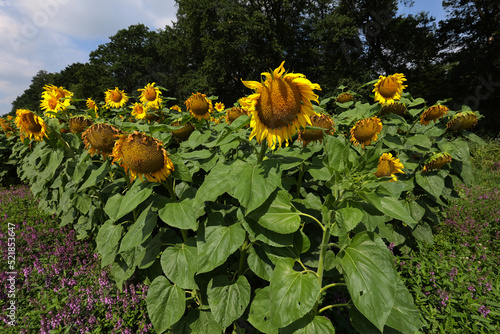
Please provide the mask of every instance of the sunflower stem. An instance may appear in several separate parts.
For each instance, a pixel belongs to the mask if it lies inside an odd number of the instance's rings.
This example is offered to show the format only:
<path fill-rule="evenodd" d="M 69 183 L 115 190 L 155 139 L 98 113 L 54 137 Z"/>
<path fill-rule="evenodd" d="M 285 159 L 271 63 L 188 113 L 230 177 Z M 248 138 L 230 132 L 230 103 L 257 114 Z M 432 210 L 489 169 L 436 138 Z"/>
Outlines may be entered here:
<path fill-rule="evenodd" d="M 75 159 L 75 156 L 73 151 L 69 145 L 66 140 L 63 139 L 59 132 L 55 131 L 51 126 L 47 126 L 56 136 L 63 144 L 65 151 L 69 154 L 70 158 Z"/>
<path fill-rule="evenodd" d="M 318 311 L 318 314 L 329 309 L 336 307 L 350 306 L 350 304 L 348 303 L 340 303 L 342 304 L 337 304 L 329 305 L 324 307 Z"/>
<path fill-rule="evenodd" d="M 322 283 L 324 271 L 324 264 L 325 260 L 326 252 L 328 248 L 330 236 L 330 232 L 332 225 L 332 224 L 329 218 L 323 230 L 323 234 L 320 253 L 319 263 L 317 271 L 317 274 L 320 286 L 322 286 Z"/>
<path fill-rule="evenodd" d="M 261 143 L 261 148 L 257 158 L 257 163 L 260 164 L 260 162 L 264 159 L 265 155 L 266 152 L 268 148 L 267 141 L 264 141 L 264 139 Z"/>

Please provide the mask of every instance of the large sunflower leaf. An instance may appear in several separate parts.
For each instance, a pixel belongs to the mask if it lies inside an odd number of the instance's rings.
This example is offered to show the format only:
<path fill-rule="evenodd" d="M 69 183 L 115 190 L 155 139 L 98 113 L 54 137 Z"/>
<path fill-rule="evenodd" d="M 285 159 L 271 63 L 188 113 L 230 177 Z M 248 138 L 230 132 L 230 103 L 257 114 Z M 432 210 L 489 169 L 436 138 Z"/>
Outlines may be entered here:
<path fill-rule="evenodd" d="M 249 213 L 263 204 L 277 187 L 281 184 L 281 178 L 274 167 L 265 169 L 260 165 L 254 165 L 249 163 L 237 168 L 233 171 L 233 178 L 234 188 L 230 194 L 234 197 L 239 200 L 241 205 L 245 208 L 247 213 Z"/>
<path fill-rule="evenodd" d="M 396 293 L 396 286 L 398 278 L 393 266 L 391 255 L 381 238 L 372 233 L 367 232 L 363 232 L 356 235 L 351 244 L 338 254 L 337 258 L 343 270 L 346 284 L 354 304 L 359 311 L 381 331 L 385 325 L 395 303 Z"/>
<path fill-rule="evenodd" d="M 228 165 L 223 164 L 219 164 L 215 166 L 205 178 L 202 184 L 196 193 L 194 200 L 194 206 L 196 207 L 202 205 L 206 201 L 214 201 L 221 195 L 231 189 L 232 185 L 231 181 L 233 177 L 232 172 L 232 167 Z"/>
<path fill-rule="evenodd" d="M 169 281 L 163 276 L 159 276 L 154 279 L 149 288 L 146 301 L 147 301 L 147 308 L 149 317 L 155 329 L 159 334 L 169 329 L 174 324 L 181 319 L 185 310 L 185 291 L 181 288 L 177 286 L 171 285 Z"/>
<path fill-rule="evenodd" d="M 314 316 L 314 314 L 309 313 L 302 318 L 294 322 L 288 326 L 280 330 L 280 334 L 335 334 L 335 329 L 332 323 L 328 318 L 321 316 Z"/>
<path fill-rule="evenodd" d="M 134 224 L 132 224 L 127 232 L 124 236 L 121 242 L 119 253 L 123 252 L 135 247 L 143 243 L 151 234 L 157 223 L 157 214 L 151 210 L 153 203 L 151 203 L 139 216 Z"/>
<path fill-rule="evenodd" d="M 117 253 L 119 245 L 119 242 L 122 236 L 123 228 L 121 225 L 114 225 L 111 221 L 107 220 L 99 229 L 96 239 L 97 249 L 102 258 L 101 261 L 101 267 L 107 266 L 113 262 Z"/>
<path fill-rule="evenodd" d="M 146 184 L 142 184 L 139 179 L 133 185 L 127 192 L 124 196 L 116 194 L 109 198 L 104 208 L 105 213 L 113 220 L 116 221 L 127 214 L 131 212 L 138 206 L 142 203 L 151 195 L 153 190 L 151 185 Z"/>
<path fill-rule="evenodd" d="M 101 181 L 108 175 L 109 169 L 109 160 L 106 160 L 98 169 L 92 170 L 91 174 L 90 175 L 83 184 L 80 188 L 79 191 L 81 191 L 90 187 L 96 185 Z"/>
<path fill-rule="evenodd" d="M 283 260 L 278 260 L 271 279 L 269 297 L 271 301 L 271 306 L 270 317 L 273 326 L 279 328 L 284 327 L 299 319 L 309 312 L 314 306 L 318 299 L 320 291 L 320 285 L 316 275 L 310 272 L 298 272 L 293 270 L 293 261 Z"/>
<path fill-rule="evenodd" d="M 165 204 L 158 212 L 159 216 L 164 222 L 170 226 L 175 227 L 182 229 L 189 229 L 196 230 L 197 228 L 196 212 L 193 205 L 193 200 L 189 199 L 185 199 L 180 202 L 174 202 Z"/>
<path fill-rule="evenodd" d="M 380 211 L 388 216 L 402 221 L 412 227 L 415 227 L 418 223 L 411 215 L 408 211 L 399 200 L 391 196 L 383 196 L 383 195 L 371 192 L 360 191 L 356 193 L 360 196 L 360 197 Z"/>
<path fill-rule="evenodd" d="M 416 182 L 426 191 L 430 194 L 437 198 L 440 196 L 445 186 L 445 182 L 442 176 L 438 174 L 428 173 L 422 174 L 424 173 L 416 173 L 415 178 Z"/>
<path fill-rule="evenodd" d="M 213 315 L 216 320 L 223 328 L 227 328 L 231 323 L 241 317 L 248 305 L 250 301 L 251 288 L 245 276 L 239 276 L 236 282 L 232 282 L 224 275 L 214 277 L 210 281 L 207 289 L 207 293 L 210 307 Z"/>
<path fill-rule="evenodd" d="M 186 244 L 178 244 L 172 247 L 169 247 L 163 251 L 161 258 L 161 265 L 164 273 L 172 282 L 184 289 L 197 289 L 198 287 L 194 278 L 197 268 L 198 258 L 196 246 L 194 245 L 193 239 L 189 239 Z"/>
<path fill-rule="evenodd" d="M 273 326 L 270 320 L 271 300 L 270 301 L 269 291 L 270 289 L 268 285 L 266 287 L 257 291 L 253 300 L 250 307 L 248 320 L 255 328 L 264 333 L 271 334 L 278 334 L 278 327 Z"/>

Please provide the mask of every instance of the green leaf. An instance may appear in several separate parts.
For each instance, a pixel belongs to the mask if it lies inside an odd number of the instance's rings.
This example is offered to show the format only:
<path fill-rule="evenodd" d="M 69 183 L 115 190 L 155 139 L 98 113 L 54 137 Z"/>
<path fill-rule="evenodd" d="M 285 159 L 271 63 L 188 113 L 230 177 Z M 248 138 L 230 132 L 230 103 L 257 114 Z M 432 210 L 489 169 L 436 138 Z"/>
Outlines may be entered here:
<path fill-rule="evenodd" d="M 160 217 L 166 224 L 170 226 L 175 227 L 182 229 L 186 229 L 197 230 L 197 221 L 196 212 L 193 206 L 193 200 L 189 199 L 185 199 L 180 202 L 176 202 L 168 203 L 162 208 L 158 212 Z"/>
<path fill-rule="evenodd" d="M 432 229 L 426 222 L 422 222 L 412 231 L 412 235 L 419 241 L 425 242 L 431 244 L 433 244 L 434 240 L 433 236 Z"/>
<path fill-rule="evenodd" d="M 249 313 L 248 320 L 255 328 L 264 333 L 271 334 L 278 334 L 278 327 L 273 326 L 270 320 L 271 301 L 269 293 L 270 287 L 266 285 L 266 287 L 257 291 L 253 300 L 251 304 Z"/>
<path fill-rule="evenodd" d="M 295 272 L 290 261 L 283 260 L 279 260 L 273 273 L 270 284 L 270 290 L 269 297 L 271 301 L 271 310 L 270 314 L 272 325 L 278 328 L 284 327 L 301 318 L 312 309 L 318 300 L 320 289 L 319 281 L 313 273 L 309 272 Z"/>
<path fill-rule="evenodd" d="M 199 189 L 197 190 L 193 205 L 196 207 L 204 204 L 205 201 L 215 201 L 218 197 L 224 193 L 229 191 L 232 187 L 232 183 L 231 181 L 234 176 L 231 171 L 233 168 L 230 166 L 223 164 L 219 164 L 215 166 L 205 178 Z"/>
<path fill-rule="evenodd" d="M 335 334 L 335 329 L 333 325 L 329 319 L 323 316 L 315 316 L 309 313 L 302 318 L 294 322 L 288 326 L 280 330 L 280 334 Z"/>
<path fill-rule="evenodd" d="M 197 242 L 198 252 L 198 273 L 209 272 L 225 262 L 228 257 L 233 253 L 244 243 L 245 239 L 246 233 L 241 224 L 237 223 L 228 226 L 219 224 L 224 223 L 224 219 L 220 213 L 215 213 L 209 215 L 204 233 L 199 233 Z"/>
<path fill-rule="evenodd" d="M 152 202 L 139 216 L 134 224 L 132 224 L 127 232 L 124 236 L 121 242 L 119 253 L 124 252 L 137 246 L 143 243 L 151 234 L 157 223 L 157 214 L 151 210 L 152 206 Z"/>
<path fill-rule="evenodd" d="M 251 288 L 245 276 L 239 276 L 236 282 L 231 283 L 227 277 L 222 275 L 211 279 L 208 285 L 207 292 L 209 304 L 213 315 L 216 320 L 223 328 L 227 328 L 231 323 L 241 317 L 246 309 L 250 301 Z"/>
<path fill-rule="evenodd" d="M 233 175 L 237 176 L 234 180 L 235 185 L 231 193 L 232 196 L 239 200 L 241 205 L 245 208 L 247 213 L 251 212 L 263 204 L 271 194 L 281 183 L 281 178 L 274 168 L 266 170 L 260 165 L 255 165 L 248 163 L 233 171 Z"/>
<path fill-rule="evenodd" d="M 188 182 L 193 182 L 192 177 L 192 173 L 188 167 L 186 165 L 185 161 L 177 154 L 170 154 L 169 157 L 174 165 L 174 171 L 172 172 L 172 176 L 176 179 L 182 180 Z"/>
<path fill-rule="evenodd" d="M 398 219 L 402 221 L 412 227 L 415 227 L 418 223 L 410 214 L 403 204 L 395 198 L 390 196 L 386 196 L 372 192 L 359 191 L 357 193 L 360 197 L 380 211 L 385 214 L 393 218 Z"/>
<path fill-rule="evenodd" d="M 204 307 L 200 307 L 191 310 L 186 317 L 184 317 L 178 322 L 173 326 L 173 333 L 186 334 L 222 334 L 223 330 L 219 324 L 215 320 L 210 309 Z"/>
<path fill-rule="evenodd" d="M 147 296 L 147 308 L 149 317 L 156 331 L 160 333 L 165 331 L 178 321 L 180 320 L 184 313 L 186 305 L 185 304 L 185 293 L 183 289 L 177 286 L 171 285 L 169 281 L 163 276 L 158 276 L 150 285 Z"/>
<path fill-rule="evenodd" d="M 256 275 L 265 280 L 270 281 L 272 274 L 274 266 L 264 249 L 256 243 L 253 243 L 248 250 L 247 263 L 249 267 Z"/>
<path fill-rule="evenodd" d="M 198 257 L 196 246 L 194 244 L 193 239 L 189 239 L 186 244 L 178 244 L 164 250 L 161 257 L 161 265 L 164 273 L 173 283 L 184 289 L 199 289 L 194 278 L 197 269 Z"/>
<path fill-rule="evenodd" d="M 83 184 L 80 188 L 79 191 L 80 192 L 83 190 L 96 185 L 100 182 L 108 175 L 109 169 L 109 161 L 107 160 L 97 169 L 92 171 L 90 175 Z"/>
<path fill-rule="evenodd" d="M 250 214 L 250 218 L 258 222 L 258 224 L 271 231 L 282 234 L 289 234 L 298 230 L 300 226 L 301 222 L 300 212 L 295 208 L 291 202 L 291 195 L 287 192 L 283 190 L 279 190 L 279 191 L 270 196 L 266 202 L 266 203 Z"/>
<path fill-rule="evenodd" d="M 434 197 L 439 198 L 442 192 L 445 185 L 445 182 L 442 176 L 434 172 L 429 172 L 427 173 L 416 173 L 415 176 L 416 183 L 422 187 L 426 191 Z"/>
<path fill-rule="evenodd" d="M 102 258 L 101 261 L 101 267 L 105 267 L 113 262 L 117 253 L 119 245 L 119 242 L 122 236 L 123 228 L 121 225 L 114 225 L 111 221 L 107 220 L 99 229 L 96 239 L 97 249 Z"/>
<path fill-rule="evenodd" d="M 467 131 L 462 131 L 463 136 L 473 142 L 479 145 L 486 145 L 486 142 L 481 138 L 475 134 L 471 132 Z"/>
<path fill-rule="evenodd" d="M 338 254 L 337 257 L 343 270 L 345 281 L 353 302 L 357 309 L 381 331 L 382 331 L 394 305 L 396 292 L 395 287 L 398 281 L 398 277 L 393 266 L 391 255 L 389 251 L 380 237 L 368 232 L 361 232 L 355 236 L 351 244 Z"/>
<path fill-rule="evenodd" d="M 327 156 L 324 163 L 328 166 L 339 172 L 343 170 L 345 166 L 345 162 L 343 158 L 345 154 L 344 150 L 349 150 L 351 145 L 346 145 L 345 140 L 341 140 L 335 137 L 331 136 L 325 136 L 324 140 L 325 150 Z"/>
<path fill-rule="evenodd" d="M 84 194 L 76 193 L 75 193 L 72 200 L 73 205 L 83 214 L 87 214 L 92 204 L 92 199 L 88 196 Z"/>
<path fill-rule="evenodd" d="M 338 222 L 344 227 L 346 232 L 353 230 L 361 221 L 363 217 L 363 212 L 359 209 L 355 207 L 345 207 L 347 208 L 342 208 L 336 211 L 335 215 Z"/>
<path fill-rule="evenodd" d="M 408 137 L 407 142 L 406 140 L 405 147 L 407 148 L 411 148 L 414 146 L 419 146 L 425 148 L 429 148 L 432 146 L 432 142 L 430 140 L 428 136 L 422 134 L 418 134 L 413 136 Z"/>
<path fill-rule="evenodd" d="M 387 320 L 386 325 L 399 331 L 406 334 L 411 334 L 417 332 L 423 325 L 420 319 L 419 310 L 415 307 L 412 296 L 402 281 L 398 279 L 396 290 L 395 303 Z"/>
<path fill-rule="evenodd" d="M 135 270 L 135 266 L 132 265 L 132 266 L 128 264 L 125 260 L 118 257 L 113 263 L 111 268 L 111 272 L 116 283 L 120 290 L 122 289 L 122 285 L 124 281 L 131 277 Z M 127 254 L 129 255 L 133 255 L 132 260 L 135 258 L 134 254 Z M 134 251 L 136 250 L 132 250 L 132 252 Z"/>
<path fill-rule="evenodd" d="M 152 193 L 152 188 L 142 188 L 146 185 L 138 184 L 141 180 L 137 180 L 131 188 L 127 192 L 124 196 L 116 194 L 108 199 L 104 208 L 105 213 L 112 219 L 116 221 L 120 218 L 131 212 L 138 206 L 148 198 Z"/>

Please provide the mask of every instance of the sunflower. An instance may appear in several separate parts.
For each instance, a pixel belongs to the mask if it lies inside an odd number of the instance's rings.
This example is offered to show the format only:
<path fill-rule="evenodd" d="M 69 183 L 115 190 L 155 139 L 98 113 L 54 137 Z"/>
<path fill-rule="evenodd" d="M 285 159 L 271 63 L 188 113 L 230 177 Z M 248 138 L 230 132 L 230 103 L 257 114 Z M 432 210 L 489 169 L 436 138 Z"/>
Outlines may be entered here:
<path fill-rule="evenodd" d="M 119 108 L 124 106 L 127 102 L 129 98 L 123 90 L 120 91 L 116 86 L 114 90 L 108 89 L 105 93 L 105 99 L 106 107 L 108 108 L 112 107 L 113 108 Z"/>
<path fill-rule="evenodd" d="M 180 108 L 178 105 L 173 105 L 175 106 L 170 107 L 170 110 L 174 110 L 178 112 L 182 112 L 181 106 Z"/>
<path fill-rule="evenodd" d="M 89 119 L 84 118 L 86 117 L 81 116 L 77 116 L 69 119 L 69 127 L 72 133 L 80 133 L 84 132 L 87 128 L 93 124 L 93 122 Z"/>
<path fill-rule="evenodd" d="M 147 111 L 143 104 L 139 103 L 135 103 L 130 107 L 132 110 L 131 115 L 140 120 L 145 118 L 147 114 Z"/>
<path fill-rule="evenodd" d="M 96 123 L 89 127 L 87 130 L 82 133 L 82 137 L 85 147 L 91 155 L 98 154 L 100 153 L 103 157 L 105 160 L 109 154 L 112 153 L 114 145 L 118 135 L 121 134 L 119 130 L 113 126 L 105 123 Z"/>
<path fill-rule="evenodd" d="M 207 99 L 205 94 L 202 94 L 198 92 L 196 94 L 192 92 L 192 96 L 187 100 L 185 102 L 187 109 L 193 117 L 199 120 L 205 119 L 208 120 L 210 119 L 210 115 L 213 111 L 212 101 Z"/>
<path fill-rule="evenodd" d="M 429 121 L 433 121 L 436 123 L 437 119 L 438 119 L 446 114 L 449 109 L 447 107 L 440 105 L 437 105 L 430 107 L 426 110 L 424 112 L 421 116 L 420 120 L 420 124 L 427 125 L 431 122 Z"/>
<path fill-rule="evenodd" d="M 381 133 L 382 129 L 382 125 L 381 120 L 376 116 L 358 121 L 356 123 L 350 131 L 351 135 L 351 143 L 352 141 L 356 147 L 359 144 L 361 144 L 363 148 L 367 145 L 371 144 L 371 140 L 376 141 L 378 138 L 377 134 Z"/>
<path fill-rule="evenodd" d="M 40 106 L 43 111 L 47 117 L 55 118 L 58 113 L 67 109 L 71 102 L 71 98 L 60 97 L 62 93 L 57 90 L 47 90 L 42 93 L 42 98 Z"/>
<path fill-rule="evenodd" d="M 6 135 L 8 137 L 10 137 L 15 131 L 11 126 L 11 125 L 9 122 L 2 118 L 0 118 L 0 125 L 3 131 Z"/>
<path fill-rule="evenodd" d="M 406 114 L 406 112 L 407 108 L 405 104 L 397 102 L 393 102 L 395 103 L 389 105 L 385 105 L 381 108 L 380 113 L 381 115 L 385 115 L 391 113 L 402 116 L 402 115 Z"/>
<path fill-rule="evenodd" d="M 345 93 L 341 93 L 336 99 L 336 102 L 341 103 L 346 103 L 352 101 L 353 101 L 353 95 L 347 92 L 343 92 Z"/>
<path fill-rule="evenodd" d="M 404 174 L 403 168 L 404 168 L 403 164 L 399 160 L 398 158 L 393 157 L 391 153 L 383 153 L 379 159 L 377 169 L 374 176 L 381 177 L 385 177 L 389 176 L 392 177 L 391 181 L 397 181 L 396 173 L 400 173 Z"/>
<path fill-rule="evenodd" d="M 142 182 L 144 175 L 149 182 L 160 182 L 168 177 L 174 169 L 172 161 L 168 158 L 166 150 L 161 147 L 162 142 L 137 131 L 129 135 L 122 135 L 115 143 L 112 154 L 113 158 L 113 163 L 117 162 L 124 168 L 127 174 L 130 170 L 131 180 L 134 180 L 138 175 Z"/>
<path fill-rule="evenodd" d="M 312 84 L 303 74 L 297 73 L 285 73 L 284 62 L 283 63 L 271 73 L 265 72 L 261 74 L 266 77 L 265 82 L 247 81 L 242 81 L 245 86 L 256 91 L 252 95 L 240 99 L 240 104 L 247 112 L 252 114 L 251 123 L 252 131 L 250 135 L 250 140 L 255 136 L 259 144 L 266 138 L 268 146 L 274 149 L 277 142 L 280 147 L 284 140 L 287 146 L 289 140 L 297 131 L 299 127 L 306 127 L 306 125 L 311 125 L 310 116 L 317 115 L 313 108 L 311 100 L 318 102 L 318 95 L 314 94 L 313 89 L 321 90 L 319 84 Z"/>
<path fill-rule="evenodd" d="M 446 152 L 441 152 L 443 153 L 437 153 L 432 156 L 426 160 L 423 168 L 423 172 L 434 170 L 438 170 L 440 169 L 452 161 L 452 158 L 450 154 Z"/>
<path fill-rule="evenodd" d="M 397 74 L 386 76 L 379 76 L 379 80 L 374 84 L 374 88 L 371 92 L 375 92 L 375 101 L 381 104 L 392 104 L 396 100 L 400 100 L 403 89 L 407 87 L 407 85 L 403 85 L 403 82 L 406 81 L 404 74 L 400 73 L 395 73 Z"/>
<path fill-rule="evenodd" d="M 218 103 L 215 103 L 215 110 L 219 112 L 223 112 L 225 110 L 225 106 L 224 103 L 220 102 L 216 102 Z"/>
<path fill-rule="evenodd" d="M 228 124 L 230 124 L 236 120 L 238 118 L 243 115 L 247 115 L 246 111 L 244 109 L 237 107 L 233 107 L 226 112 L 226 116 L 225 118 Z"/>
<path fill-rule="evenodd" d="M 179 141 L 184 141 L 188 139 L 191 134 L 195 129 L 193 125 L 189 122 L 179 129 L 175 130 L 172 131 L 172 133 L 176 138 Z M 176 121 L 171 124 L 173 126 L 181 126 L 181 121 Z"/>
<path fill-rule="evenodd" d="M 323 114 L 318 116 L 314 115 L 310 117 L 312 127 L 317 127 L 325 129 L 323 130 L 319 129 L 317 130 L 313 130 L 303 129 L 299 130 L 298 141 L 303 141 L 303 147 L 306 147 L 309 143 L 313 141 L 317 141 L 322 142 L 325 130 L 327 134 L 331 135 L 335 132 L 334 123 L 331 118 Z"/>
<path fill-rule="evenodd" d="M 148 105 L 152 102 L 158 104 L 156 105 L 160 105 L 162 100 L 160 96 L 162 93 L 159 89 L 158 87 L 154 87 L 155 83 L 153 82 L 154 83 L 149 83 L 142 89 L 138 89 L 138 91 L 141 91 L 140 98 L 140 100 L 143 104 Z"/>
<path fill-rule="evenodd" d="M 86 102 L 86 105 L 87 109 L 92 110 L 93 110 L 95 114 L 95 118 L 98 118 L 98 113 L 97 115 L 98 109 L 98 107 L 96 103 L 92 98 L 88 98 Z"/>
<path fill-rule="evenodd" d="M 54 92 L 56 95 L 58 99 L 64 99 L 71 100 L 71 99 L 73 96 L 75 94 L 67 90 L 63 87 L 59 87 L 52 85 L 46 85 L 43 87 L 46 92 Z"/>
<path fill-rule="evenodd" d="M 42 118 L 36 115 L 32 112 L 28 110 L 24 109 L 17 109 L 15 122 L 20 131 L 26 135 L 27 135 L 31 140 L 33 136 L 37 141 L 42 141 L 44 136 L 48 138 L 47 133 L 47 127 L 45 123 Z M 23 140 L 25 136 L 21 135 L 21 140 Z"/>
<path fill-rule="evenodd" d="M 471 127 L 477 125 L 478 120 L 477 116 L 474 112 L 470 111 L 465 111 L 455 114 L 453 117 L 446 125 L 450 131 L 459 131 L 470 128 Z"/>

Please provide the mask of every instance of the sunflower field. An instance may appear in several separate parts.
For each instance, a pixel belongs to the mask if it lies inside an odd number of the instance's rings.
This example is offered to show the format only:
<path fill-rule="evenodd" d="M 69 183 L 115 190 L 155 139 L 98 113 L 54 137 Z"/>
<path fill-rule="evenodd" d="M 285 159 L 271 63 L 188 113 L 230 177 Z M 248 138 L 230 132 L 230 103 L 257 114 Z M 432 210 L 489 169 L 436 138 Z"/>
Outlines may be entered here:
<path fill-rule="evenodd" d="M 470 141 L 479 144 L 483 141 L 469 130 L 482 116 L 464 106 L 461 110 L 449 110 L 444 100 L 433 105 L 404 91 L 406 78 L 401 72 L 366 83 L 374 92 L 369 98 L 340 86 L 338 96 L 320 99 L 321 84 L 311 82 L 304 74 L 286 72 L 283 61 L 275 70 L 262 73 L 261 81 L 241 81 L 250 93 L 227 107 L 215 97 L 196 92 L 178 105 L 165 89 L 152 82 L 136 92 L 125 92 L 117 87 L 106 91 L 102 102 L 75 96 L 63 87 L 47 85 L 41 93 L 40 113 L 20 108 L 13 119 L 1 119 L 0 151 L 6 171 L 13 170 L 29 186 L 43 209 L 60 217 L 62 226 L 71 226 L 80 238 L 94 241 L 102 267 L 110 266 L 117 287 L 137 280 L 148 285 L 147 312 L 157 333 L 242 333 L 251 331 L 266 333 L 333 333 L 339 329 L 334 317 L 338 308 L 348 310 L 352 327 L 361 332 L 388 332 L 415 333 L 423 325 L 410 293 L 396 271 L 394 257 L 387 246 L 412 249 L 420 243 L 433 243 L 432 227 L 440 223 L 442 209 L 458 196 L 457 184 L 470 182 L 473 174 L 468 152 Z M 4 182 L 8 172 L 1 172 L 0 179 Z M 336 298 L 341 294 L 348 296 L 347 301 Z M 87 105 L 77 109 L 77 102 Z"/>

